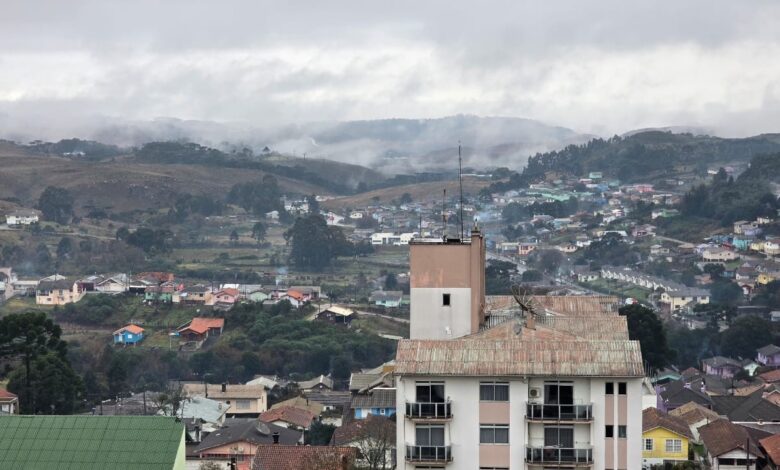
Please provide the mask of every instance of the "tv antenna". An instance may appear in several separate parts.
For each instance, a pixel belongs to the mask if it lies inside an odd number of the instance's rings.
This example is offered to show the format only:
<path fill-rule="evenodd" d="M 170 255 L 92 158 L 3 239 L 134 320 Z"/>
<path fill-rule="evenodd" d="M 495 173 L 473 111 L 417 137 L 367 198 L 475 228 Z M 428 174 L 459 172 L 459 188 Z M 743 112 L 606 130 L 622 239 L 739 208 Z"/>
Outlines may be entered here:
<path fill-rule="evenodd" d="M 446 241 L 447 220 L 446 213 L 446 186 L 443 190 L 442 209 L 442 216 L 443 230 L 442 235 L 445 241 Z"/>
<path fill-rule="evenodd" d="M 460 217 L 460 229 L 461 241 L 463 241 L 465 237 L 464 231 L 463 208 L 463 196 L 462 173 L 462 165 L 461 144 L 458 140 L 458 147 L 459 169 L 459 186 L 460 196 L 459 194 L 460 202 L 460 209 L 459 213 Z"/>

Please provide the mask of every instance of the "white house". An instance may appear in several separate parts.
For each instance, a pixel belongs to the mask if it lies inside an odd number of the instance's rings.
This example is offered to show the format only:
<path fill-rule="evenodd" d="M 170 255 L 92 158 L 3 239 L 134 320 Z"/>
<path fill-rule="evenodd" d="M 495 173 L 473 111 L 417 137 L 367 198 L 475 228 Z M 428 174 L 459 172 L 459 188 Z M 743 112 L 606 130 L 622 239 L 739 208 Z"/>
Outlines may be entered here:
<path fill-rule="evenodd" d="M 29 225 L 34 224 L 39 222 L 39 217 L 37 213 L 33 211 L 29 210 L 19 210 L 11 213 L 6 216 L 6 221 L 7 225 L 12 226 L 16 226 Z"/>

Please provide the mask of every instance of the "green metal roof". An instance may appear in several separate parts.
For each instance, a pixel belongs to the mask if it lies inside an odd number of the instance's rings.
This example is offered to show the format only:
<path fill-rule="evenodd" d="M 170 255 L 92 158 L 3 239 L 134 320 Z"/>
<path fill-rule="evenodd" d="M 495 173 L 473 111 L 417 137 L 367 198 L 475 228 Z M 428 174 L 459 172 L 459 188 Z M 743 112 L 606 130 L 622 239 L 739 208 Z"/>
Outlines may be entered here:
<path fill-rule="evenodd" d="M 20 470 L 49 469 L 53 470 L 76 469 L 109 469 L 114 468 L 131 469 L 168 470 L 174 467 L 183 437 L 183 424 L 167 417 L 133 416 L 0 416 L 0 468 Z"/>

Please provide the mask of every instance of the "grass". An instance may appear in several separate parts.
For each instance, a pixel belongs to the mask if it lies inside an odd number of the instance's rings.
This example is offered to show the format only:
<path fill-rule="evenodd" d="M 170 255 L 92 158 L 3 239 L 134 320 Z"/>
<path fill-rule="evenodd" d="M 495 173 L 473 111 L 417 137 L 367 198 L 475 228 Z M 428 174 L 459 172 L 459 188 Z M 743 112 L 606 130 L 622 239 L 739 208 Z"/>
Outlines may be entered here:
<path fill-rule="evenodd" d="M 0 304 L 0 316 L 31 311 L 51 312 L 54 307 L 48 306 L 36 305 L 34 297 L 14 297 L 4 303 Z"/>
<path fill-rule="evenodd" d="M 407 338 L 409 337 L 409 325 L 402 323 L 379 317 L 369 316 L 361 316 L 352 322 L 352 327 L 356 329 L 360 329 L 377 335 L 382 334 L 401 336 Z"/>

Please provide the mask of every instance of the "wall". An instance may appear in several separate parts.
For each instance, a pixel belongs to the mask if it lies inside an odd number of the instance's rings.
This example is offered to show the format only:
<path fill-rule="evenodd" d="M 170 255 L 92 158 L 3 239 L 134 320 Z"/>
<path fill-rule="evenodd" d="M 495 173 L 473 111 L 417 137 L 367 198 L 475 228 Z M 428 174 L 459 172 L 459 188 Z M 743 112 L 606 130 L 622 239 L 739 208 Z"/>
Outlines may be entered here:
<path fill-rule="evenodd" d="M 662 428 L 657 428 L 643 434 L 642 450 L 642 459 L 682 460 L 688 460 L 688 442 L 687 438 L 678 435 L 672 432 Z M 682 445 L 681 452 L 677 453 L 670 453 L 666 452 L 666 439 L 682 439 Z M 654 443 L 653 450 L 649 451 L 644 450 L 644 439 L 653 439 Z"/>
<path fill-rule="evenodd" d="M 410 339 L 451 339 L 471 334 L 471 312 L 470 305 L 472 292 L 470 288 L 411 288 L 410 293 L 410 299 L 413 309 L 410 319 Z M 442 306 L 442 294 L 450 294 L 450 306 Z"/>

